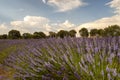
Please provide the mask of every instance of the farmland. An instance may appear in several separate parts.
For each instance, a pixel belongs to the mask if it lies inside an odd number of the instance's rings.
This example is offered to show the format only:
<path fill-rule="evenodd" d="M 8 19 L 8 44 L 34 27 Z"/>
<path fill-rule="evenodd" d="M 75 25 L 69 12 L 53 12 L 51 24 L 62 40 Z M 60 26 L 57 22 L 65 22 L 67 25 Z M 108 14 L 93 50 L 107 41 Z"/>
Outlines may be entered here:
<path fill-rule="evenodd" d="M 57 80 L 55 79 L 62 80 L 112 80 L 119 80 L 120 78 L 120 37 L 97 38 L 75 38 L 67 37 L 62 39 L 60 38 L 38 39 L 20 40 L 0 40 L 0 80 L 8 80 L 6 79 L 15 80 Z"/>

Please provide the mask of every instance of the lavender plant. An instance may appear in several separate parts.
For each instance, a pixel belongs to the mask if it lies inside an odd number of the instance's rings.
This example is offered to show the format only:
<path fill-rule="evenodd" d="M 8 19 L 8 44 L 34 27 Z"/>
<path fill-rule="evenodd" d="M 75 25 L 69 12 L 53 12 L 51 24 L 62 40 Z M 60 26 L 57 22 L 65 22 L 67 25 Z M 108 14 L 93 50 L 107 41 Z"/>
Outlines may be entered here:
<path fill-rule="evenodd" d="M 15 70 L 14 79 L 17 80 L 63 80 L 120 80 L 120 37 L 106 38 L 72 38 L 68 37 L 63 39 L 55 38 L 44 39 L 38 40 L 32 40 L 22 41 L 24 42 L 24 46 L 20 47 L 18 47 L 16 51 L 10 54 L 7 59 L 5 59 L 3 64 L 12 68 Z"/>

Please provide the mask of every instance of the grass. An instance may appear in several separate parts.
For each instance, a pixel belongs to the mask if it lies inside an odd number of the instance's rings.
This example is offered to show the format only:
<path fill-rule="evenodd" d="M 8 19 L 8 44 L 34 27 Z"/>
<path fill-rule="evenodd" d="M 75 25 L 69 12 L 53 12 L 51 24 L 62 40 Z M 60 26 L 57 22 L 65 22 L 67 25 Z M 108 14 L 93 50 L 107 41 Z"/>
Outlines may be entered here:
<path fill-rule="evenodd" d="M 4 59 L 6 59 L 10 54 L 11 53 L 15 51 L 16 50 L 16 46 L 12 46 L 10 47 L 9 47 L 5 49 L 0 52 L 0 63 L 3 63 Z"/>
<path fill-rule="evenodd" d="M 3 80 L 9 80 L 7 79 L 11 80 L 15 80 L 13 78 L 14 73 L 15 73 L 13 69 L 11 69 L 6 66 L 0 66 L 0 76 L 1 78 L 0 79 Z M 0 64 L 4 64 L 4 60 L 13 52 L 16 50 L 16 46 L 14 45 L 15 46 L 11 46 L 4 49 L 0 52 Z"/>

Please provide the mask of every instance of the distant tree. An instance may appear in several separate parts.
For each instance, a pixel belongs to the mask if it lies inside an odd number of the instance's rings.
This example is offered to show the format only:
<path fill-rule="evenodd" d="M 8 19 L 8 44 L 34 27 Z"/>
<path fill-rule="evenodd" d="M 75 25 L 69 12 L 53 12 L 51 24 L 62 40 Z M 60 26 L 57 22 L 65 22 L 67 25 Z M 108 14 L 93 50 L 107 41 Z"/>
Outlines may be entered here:
<path fill-rule="evenodd" d="M 7 39 L 7 34 L 2 34 L 4 35 L 0 35 L 0 39 Z"/>
<path fill-rule="evenodd" d="M 0 35 L 0 39 L 2 39 L 2 35 Z"/>
<path fill-rule="evenodd" d="M 98 30 L 96 29 L 91 29 L 90 32 L 90 36 L 97 36 L 98 34 Z"/>
<path fill-rule="evenodd" d="M 32 34 L 28 33 L 25 33 L 22 35 L 23 39 L 31 39 L 32 38 Z"/>
<path fill-rule="evenodd" d="M 64 38 L 64 37 L 68 37 L 69 36 L 69 32 L 64 30 L 60 30 L 57 34 L 57 37 Z"/>
<path fill-rule="evenodd" d="M 8 37 L 11 39 L 20 39 L 21 37 L 21 35 L 19 31 L 17 30 L 11 30 L 10 32 L 9 30 Z"/>
<path fill-rule="evenodd" d="M 103 30 L 105 30 L 105 35 L 108 36 L 120 36 L 120 26 L 116 25 L 112 25 L 110 26 L 109 26 Z"/>
<path fill-rule="evenodd" d="M 100 37 L 104 37 L 105 35 L 105 31 L 103 29 L 99 29 L 98 28 L 97 33 L 99 36 Z"/>
<path fill-rule="evenodd" d="M 46 38 L 46 34 L 42 32 L 34 32 L 33 37 L 35 39 Z"/>
<path fill-rule="evenodd" d="M 75 30 L 71 30 L 70 29 L 69 34 L 71 37 L 75 37 L 77 32 Z"/>
<path fill-rule="evenodd" d="M 50 31 L 49 33 L 49 37 L 56 37 L 58 35 L 54 32 Z"/>
<path fill-rule="evenodd" d="M 87 28 L 81 28 L 83 29 L 79 30 L 80 36 L 84 37 L 88 37 L 89 36 L 89 32 L 88 32 Z"/>

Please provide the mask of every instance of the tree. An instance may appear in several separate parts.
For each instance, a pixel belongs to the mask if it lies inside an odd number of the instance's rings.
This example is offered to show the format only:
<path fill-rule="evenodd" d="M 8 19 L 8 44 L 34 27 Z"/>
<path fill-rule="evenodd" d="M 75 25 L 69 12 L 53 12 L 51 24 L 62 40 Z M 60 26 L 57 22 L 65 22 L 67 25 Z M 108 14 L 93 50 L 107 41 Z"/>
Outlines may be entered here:
<path fill-rule="evenodd" d="M 42 32 L 34 32 L 33 37 L 35 39 L 46 38 L 46 35 Z"/>
<path fill-rule="evenodd" d="M 89 32 L 88 32 L 87 28 L 81 28 L 83 29 L 79 30 L 80 35 L 83 37 L 88 37 L 89 36 Z"/>
<path fill-rule="evenodd" d="M 60 30 L 57 34 L 57 37 L 64 38 L 64 37 L 68 37 L 69 36 L 69 32 L 64 30 Z"/>
<path fill-rule="evenodd" d="M 105 35 L 108 36 L 120 36 L 120 26 L 116 25 L 111 25 L 113 26 L 109 26 L 103 30 L 105 30 Z"/>
<path fill-rule="evenodd" d="M 90 36 L 97 36 L 98 34 L 98 30 L 96 29 L 91 29 L 90 32 Z"/>
<path fill-rule="evenodd" d="M 97 33 L 99 36 L 100 37 L 104 37 L 105 35 L 105 31 L 103 29 L 99 29 L 98 28 Z"/>
<path fill-rule="evenodd" d="M 7 39 L 7 34 L 2 34 L 4 35 L 0 35 L 0 39 Z"/>
<path fill-rule="evenodd" d="M 21 35 L 19 31 L 17 30 L 11 30 L 10 32 L 9 30 L 8 37 L 11 39 L 17 39 L 21 38 Z"/>
<path fill-rule="evenodd" d="M 77 32 L 75 30 L 71 30 L 70 29 L 69 34 L 71 37 L 75 37 Z"/>
<path fill-rule="evenodd" d="M 32 38 L 32 34 L 28 33 L 25 33 L 22 35 L 23 39 L 31 39 Z"/>
<path fill-rule="evenodd" d="M 57 34 L 54 32 L 50 31 L 49 33 L 49 37 L 56 37 Z"/>

